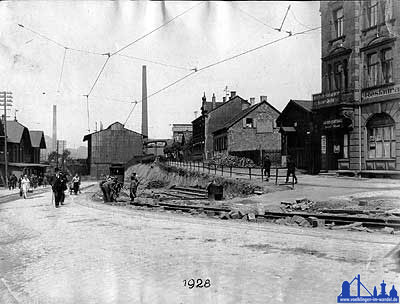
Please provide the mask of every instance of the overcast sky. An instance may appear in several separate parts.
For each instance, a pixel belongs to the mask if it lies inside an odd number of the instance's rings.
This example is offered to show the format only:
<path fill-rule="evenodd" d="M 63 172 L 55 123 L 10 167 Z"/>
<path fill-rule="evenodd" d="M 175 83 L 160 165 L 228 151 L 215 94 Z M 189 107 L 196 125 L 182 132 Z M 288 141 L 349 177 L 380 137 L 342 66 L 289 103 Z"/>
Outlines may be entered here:
<path fill-rule="evenodd" d="M 18 120 L 29 128 L 44 130 L 47 135 L 52 135 L 52 104 L 58 104 L 58 139 L 65 139 L 70 147 L 85 145 L 82 140 L 88 129 L 86 98 L 81 95 L 88 94 L 107 56 L 98 55 L 67 50 L 61 82 L 59 82 L 64 53 L 63 46 L 101 53 L 114 52 L 194 6 L 194 8 L 165 26 L 110 58 L 89 98 L 90 128 L 94 132 L 96 122 L 102 121 L 105 128 L 116 120 L 124 123 L 132 106 L 130 102 L 141 99 L 141 72 L 143 64 L 147 65 L 148 94 L 155 92 L 191 72 L 194 67 L 200 68 L 226 58 L 289 35 L 284 31 L 298 32 L 320 26 L 319 2 L 144 2 L 70 1 L 9 1 L 0 3 L 0 55 L 1 61 L 0 90 L 13 91 L 14 105 L 9 114 L 13 117 L 16 108 Z M 202 96 L 204 91 L 209 101 L 214 92 L 218 100 L 222 100 L 225 86 L 245 99 L 267 95 L 270 103 L 281 111 L 290 99 L 311 99 L 311 94 L 320 92 L 320 29 L 301 35 L 297 35 L 196 73 L 156 95 L 148 99 L 149 119 L 149 137 L 154 138 L 171 138 L 171 123 L 190 123 L 194 118 L 194 111 L 199 111 Z M 139 102 L 125 127 L 141 132 L 141 107 Z M 283 31 L 279 32 L 270 28 L 279 28 L 290 3 L 291 7 L 283 26 Z M 166 64 L 160 65 L 118 55 L 126 55 Z M 63 45 L 55 44 L 33 33 L 29 29 L 48 37 Z"/>

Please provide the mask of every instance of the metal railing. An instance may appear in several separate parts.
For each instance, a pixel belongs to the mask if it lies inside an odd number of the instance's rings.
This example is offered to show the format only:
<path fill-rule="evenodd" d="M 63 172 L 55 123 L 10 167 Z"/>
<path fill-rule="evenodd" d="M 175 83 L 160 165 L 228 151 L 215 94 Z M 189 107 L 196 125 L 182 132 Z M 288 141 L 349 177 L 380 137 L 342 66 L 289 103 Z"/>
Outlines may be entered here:
<path fill-rule="evenodd" d="M 266 180 L 267 177 L 264 173 L 264 169 L 255 167 L 242 167 L 226 166 L 220 165 L 201 162 L 185 161 L 173 161 L 169 160 L 165 162 L 168 164 L 168 165 L 187 169 L 187 170 L 204 173 L 229 177 L 231 178 L 234 177 L 252 180 L 260 179 L 262 181 Z M 275 181 L 275 185 L 290 185 L 292 189 L 294 189 L 295 181 L 293 174 L 289 183 L 286 183 L 287 171 L 287 167 L 271 167 L 270 174 L 268 180 Z M 285 178 L 285 183 L 284 181 L 280 178 Z"/>

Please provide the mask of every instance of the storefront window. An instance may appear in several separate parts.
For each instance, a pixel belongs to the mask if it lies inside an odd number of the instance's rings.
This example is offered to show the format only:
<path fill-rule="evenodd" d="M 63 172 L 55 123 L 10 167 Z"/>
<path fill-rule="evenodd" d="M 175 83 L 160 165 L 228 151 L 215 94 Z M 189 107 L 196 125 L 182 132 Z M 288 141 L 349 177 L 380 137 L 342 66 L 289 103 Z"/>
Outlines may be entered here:
<path fill-rule="evenodd" d="M 391 158 L 395 157 L 396 149 L 396 144 L 394 127 L 395 127 L 393 119 L 388 115 L 384 113 L 379 114 L 375 114 L 373 118 L 369 122 L 367 126 L 368 130 L 368 154 L 369 158 Z"/>

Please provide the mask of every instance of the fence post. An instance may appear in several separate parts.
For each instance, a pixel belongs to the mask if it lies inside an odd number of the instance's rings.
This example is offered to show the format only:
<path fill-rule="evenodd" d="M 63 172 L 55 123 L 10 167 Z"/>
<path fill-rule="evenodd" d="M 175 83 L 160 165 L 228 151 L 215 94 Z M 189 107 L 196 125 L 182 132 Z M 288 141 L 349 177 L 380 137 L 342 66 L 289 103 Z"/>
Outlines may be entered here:
<path fill-rule="evenodd" d="M 249 167 L 249 177 L 251 181 L 251 167 Z"/>
<path fill-rule="evenodd" d="M 210 164 L 208 163 L 207 165 L 208 169 L 208 173 L 210 174 Z"/>
<path fill-rule="evenodd" d="M 263 182 L 264 178 L 263 173 L 263 169 L 261 166 L 261 179 Z"/>
<path fill-rule="evenodd" d="M 215 164 L 214 170 L 215 172 L 215 176 L 217 173 L 217 164 Z"/>
<path fill-rule="evenodd" d="M 275 183 L 277 186 L 278 182 L 278 176 L 279 170 L 278 172 L 278 167 L 276 167 L 276 179 Z"/>
<path fill-rule="evenodd" d="M 221 172 L 222 174 L 221 175 L 223 176 L 223 164 L 221 167 Z"/>
<path fill-rule="evenodd" d="M 232 177 L 232 164 L 230 167 L 230 177 Z"/>
<path fill-rule="evenodd" d="M 203 171 L 204 174 L 204 168 L 205 170 L 204 165 L 204 160 L 202 163 Z"/>

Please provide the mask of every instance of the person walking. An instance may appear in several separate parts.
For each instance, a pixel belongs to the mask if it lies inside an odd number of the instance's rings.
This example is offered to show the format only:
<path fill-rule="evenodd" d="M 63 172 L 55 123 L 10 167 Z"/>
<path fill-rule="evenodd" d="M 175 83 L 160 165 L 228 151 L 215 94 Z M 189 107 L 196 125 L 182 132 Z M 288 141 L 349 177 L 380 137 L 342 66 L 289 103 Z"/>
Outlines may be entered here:
<path fill-rule="evenodd" d="M 295 163 L 289 155 L 287 158 L 287 169 L 286 184 L 287 182 L 288 184 L 290 175 L 292 175 L 295 182 L 293 183 L 297 184 L 297 178 L 295 174 L 295 168 L 296 164 Z"/>
<path fill-rule="evenodd" d="M 75 196 L 76 195 L 78 194 L 80 183 L 80 178 L 78 174 L 76 173 L 72 180 L 72 185 Z"/>
<path fill-rule="evenodd" d="M 266 155 L 264 158 L 263 162 L 264 176 L 266 177 L 266 181 L 269 181 L 270 175 L 271 163 L 271 159 L 270 161 L 269 155 Z"/>
<path fill-rule="evenodd" d="M 21 187 L 23 198 L 25 199 L 27 198 L 27 194 L 30 187 L 30 182 L 26 174 L 22 177 L 21 182 Z"/>
<path fill-rule="evenodd" d="M 137 195 L 137 190 L 139 183 L 138 178 L 137 180 L 136 174 L 134 171 L 131 176 L 130 188 L 130 204 L 132 204 Z"/>
<path fill-rule="evenodd" d="M 58 208 L 61 202 L 62 198 L 62 194 L 64 193 L 63 184 L 63 177 L 61 173 L 57 167 L 55 170 L 55 174 L 52 179 L 52 189 L 54 196 L 55 203 L 55 207 Z"/>

